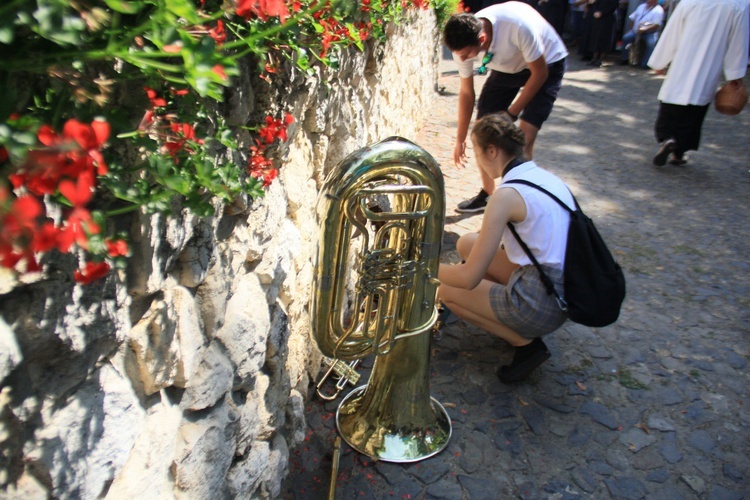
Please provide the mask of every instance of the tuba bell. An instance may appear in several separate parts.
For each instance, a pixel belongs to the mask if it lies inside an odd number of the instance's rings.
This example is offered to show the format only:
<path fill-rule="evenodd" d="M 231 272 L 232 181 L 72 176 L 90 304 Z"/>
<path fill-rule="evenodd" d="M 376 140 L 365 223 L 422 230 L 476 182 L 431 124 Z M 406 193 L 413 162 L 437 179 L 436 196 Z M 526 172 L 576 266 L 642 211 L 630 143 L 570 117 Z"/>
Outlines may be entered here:
<path fill-rule="evenodd" d="M 446 447 L 452 431 L 450 419 L 442 405 L 429 395 L 429 365 L 431 330 L 437 318 L 435 303 L 439 260 L 445 212 L 443 177 L 436 162 L 426 151 L 403 138 L 392 137 L 349 155 L 327 176 L 318 199 L 317 214 L 320 230 L 311 302 L 312 334 L 323 355 L 337 360 L 352 361 L 374 354 L 375 360 L 368 384 L 355 389 L 344 398 L 335 414 L 339 434 L 352 448 L 374 459 L 395 462 L 415 462 L 435 455 Z"/>

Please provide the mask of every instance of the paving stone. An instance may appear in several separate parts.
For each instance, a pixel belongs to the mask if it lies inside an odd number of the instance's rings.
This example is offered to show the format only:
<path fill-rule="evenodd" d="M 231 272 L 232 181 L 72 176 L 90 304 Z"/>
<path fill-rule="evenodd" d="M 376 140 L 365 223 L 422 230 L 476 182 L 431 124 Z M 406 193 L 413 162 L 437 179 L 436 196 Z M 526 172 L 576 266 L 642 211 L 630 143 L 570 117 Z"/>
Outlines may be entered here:
<path fill-rule="evenodd" d="M 461 498 L 462 492 L 461 486 L 455 482 L 451 481 L 441 481 L 431 485 L 427 488 L 425 498 L 430 499 L 430 498 L 439 499 L 454 500 L 458 498 Z"/>
<path fill-rule="evenodd" d="M 539 407 L 533 406 L 526 406 L 521 408 L 521 414 L 529 427 L 535 434 L 542 435 L 547 433 L 547 426 L 545 421 L 544 412 Z"/>
<path fill-rule="evenodd" d="M 620 442 L 624 445 L 631 451 L 635 453 L 652 444 L 656 441 L 655 437 L 638 428 L 631 428 L 620 435 Z"/>
<path fill-rule="evenodd" d="M 463 475 L 458 475 L 458 480 L 470 499 L 496 499 L 507 498 L 513 495 L 513 490 L 506 477 L 501 480 Z"/>
<path fill-rule="evenodd" d="M 739 467 L 734 464 L 730 463 L 724 463 L 722 466 L 722 471 L 724 476 L 729 478 L 736 482 L 741 482 L 746 479 L 746 475 Z"/>
<path fill-rule="evenodd" d="M 557 479 L 551 481 L 544 485 L 543 490 L 544 492 L 562 500 L 571 500 L 580 498 L 581 494 L 576 491 L 575 487 L 568 482 Z"/>
<path fill-rule="evenodd" d="M 739 370 L 746 368 L 747 362 L 745 358 L 739 354 L 729 349 L 725 350 L 724 359 L 732 368 Z"/>
<path fill-rule="evenodd" d="M 593 357 L 599 359 L 609 359 L 613 357 L 610 350 L 602 346 L 593 346 L 588 349 L 588 353 Z"/>
<path fill-rule="evenodd" d="M 645 497 L 648 493 L 646 486 L 637 479 L 632 477 L 618 477 L 605 479 L 604 482 L 611 496 L 615 498 L 637 500 Z"/>
<path fill-rule="evenodd" d="M 704 477 L 714 477 L 716 472 L 715 471 L 713 460 L 695 460 L 693 464 L 698 473 Z"/>
<path fill-rule="evenodd" d="M 614 442 L 619 439 L 620 435 L 619 431 L 603 431 L 599 432 L 596 432 L 593 437 L 594 441 L 605 447 L 610 445 Z"/>
<path fill-rule="evenodd" d="M 710 409 L 703 401 L 689 405 L 683 415 L 695 425 L 698 426 L 719 420 L 719 416 Z"/>
<path fill-rule="evenodd" d="M 566 414 L 574 412 L 575 408 L 564 402 L 550 399 L 542 397 L 534 397 L 534 401 L 543 407 L 547 408 L 556 412 Z"/>
<path fill-rule="evenodd" d="M 720 485 L 713 485 L 710 491 L 708 496 L 708 500 L 741 500 L 746 497 L 742 493 L 730 490 Z"/>
<path fill-rule="evenodd" d="M 591 471 L 584 467 L 578 467 L 572 471 L 571 475 L 575 484 L 585 492 L 588 493 L 593 493 L 596 489 L 598 485 L 598 481 Z"/>
<path fill-rule="evenodd" d="M 472 388 L 462 392 L 462 396 L 465 402 L 470 405 L 477 406 L 481 405 L 487 400 L 487 396 L 481 388 Z"/>
<path fill-rule="evenodd" d="M 523 500 L 530 500 L 534 499 L 539 498 L 536 486 L 531 482 L 526 482 L 518 485 L 518 496 Z"/>
<path fill-rule="evenodd" d="M 586 401 L 581 407 L 580 412 L 590 416 L 597 422 L 611 429 L 617 429 L 620 425 L 610 410 L 602 404 L 591 401 Z"/>
<path fill-rule="evenodd" d="M 682 475 L 680 478 L 682 482 L 688 485 L 697 495 L 703 495 L 706 491 L 706 485 L 704 480 L 700 477 L 692 475 Z"/>
<path fill-rule="evenodd" d="M 421 481 L 426 484 L 432 484 L 449 472 L 450 468 L 449 464 L 440 460 L 434 459 L 432 460 L 425 460 L 417 463 L 411 466 L 407 469 L 407 472 Z"/>
<path fill-rule="evenodd" d="M 683 456 L 678 447 L 676 442 L 675 433 L 665 433 L 665 434 L 660 442 L 659 441 L 658 447 L 662 455 L 667 462 L 671 464 L 677 463 L 683 459 Z"/>
<path fill-rule="evenodd" d="M 583 446 L 591 439 L 592 433 L 590 427 L 580 425 L 575 427 L 568 437 L 567 442 L 569 446 L 574 447 L 579 447 Z"/>
<path fill-rule="evenodd" d="M 631 365 L 644 362 L 645 358 L 639 349 L 633 348 L 625 348 L 623 357 L 622 358 L 625 365 Z"/>
<path fill-rule="evenodd" d="M 521 453 L 522 447 L 521 439 L 519 437 L 514 431 L 500 431 L 495 438 L 495 443 L 498 449 L 509 452 L 516 455 Z"/>
<path fill-rule="evenodd" d="M 688 365 L 700 370 L 704 371 L 709 372 L 715 371 L 715 369 L 712 362 L 707 361 L 703 360 L 689 360 Z"/>
<path fill-rule="evenodd" d="M 649 429 L 656 430 L 664 432 L 669 431 L 674 431 L 675 427 L 674 423 L 667 418 L 656 415 L 651 415 L 648 420 L 646 425 Z"/>
<path fill-rule="evenodd" d="M 711 452 L 716 446 L 716 441 L 712 438 L 710 434 L 703 430 L 696 430 L 689 435 L 687 439 L 687 443 L 691 446 L 707 454 Z"/>
<path fill-rule="evenodd" d="M 605 455 L 607 463 L 617 470 L 621 471 L 625 471 L 629 469 L 630 463 L 630 456 L 625 454 L 626 453 L 619 448 L 615 448 L 610 447 L 606 451 Z"/>
<path fill-rule="evenodd" d="M 659 470 L 654 470 L 648 473 L 646 477 L 647 481 L 658 483 L 663 483 L 668 480 L 670 476 L 670 472 L 666 469 L 657 469 Z"/>
<path fill-rule="evenodd" d="M 613 467 L 603 461 L 596 460 L 590 462 L 589 466 L 593 473 L 604 476 L 609 476 L 613 475 L 615 471 Z"/>

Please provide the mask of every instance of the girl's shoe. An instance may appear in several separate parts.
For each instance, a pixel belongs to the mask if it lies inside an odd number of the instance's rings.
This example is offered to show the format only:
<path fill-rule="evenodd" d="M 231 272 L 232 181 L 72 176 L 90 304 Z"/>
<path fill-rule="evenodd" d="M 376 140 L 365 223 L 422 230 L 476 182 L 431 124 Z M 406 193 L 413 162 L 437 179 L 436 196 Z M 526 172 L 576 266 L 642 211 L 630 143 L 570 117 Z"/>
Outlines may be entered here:
<path fill-rule="evenodd" d="M 535 338 L 530 344 L 516 348 L 513 360 L 510 365 L 502 366 L 497 370 L 497 375 L 500 380 L 505 383 L 510 383 L 522 381 L 526 378 L 539 366 L 551 356 L 549 351 L 541 338 Z"/>

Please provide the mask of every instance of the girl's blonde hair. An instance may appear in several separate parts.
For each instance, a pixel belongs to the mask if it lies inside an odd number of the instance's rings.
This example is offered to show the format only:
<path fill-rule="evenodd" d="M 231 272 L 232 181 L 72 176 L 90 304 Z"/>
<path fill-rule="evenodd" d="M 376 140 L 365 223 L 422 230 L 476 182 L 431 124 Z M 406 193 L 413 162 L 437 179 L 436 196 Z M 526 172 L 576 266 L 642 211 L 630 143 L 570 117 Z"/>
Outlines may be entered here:
<path fill-rule="evenodd" d="M 522 156 L 525 143 L 525 138 L 523 133 L 508 117 L 503 114 L 490 114 L 476 121 L 472 129 L 472 133 L 478 146 L 484 151 L 489 145 L 493 145 L 499 148 L 512 157 L 517 157 Z"/>

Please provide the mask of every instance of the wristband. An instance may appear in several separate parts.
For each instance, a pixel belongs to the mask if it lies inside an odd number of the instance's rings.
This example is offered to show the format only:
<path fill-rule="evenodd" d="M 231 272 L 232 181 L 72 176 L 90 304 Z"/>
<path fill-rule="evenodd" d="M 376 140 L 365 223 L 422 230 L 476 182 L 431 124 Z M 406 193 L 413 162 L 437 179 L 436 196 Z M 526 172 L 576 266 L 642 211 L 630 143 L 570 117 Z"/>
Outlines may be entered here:
<path fill-rule="evenodd" d="M 514 115 L 507 110 L 505 110 L 504 113 L 510 118 L 512 122 L 514 122 L 518 119 L 518 115 Z"/>

